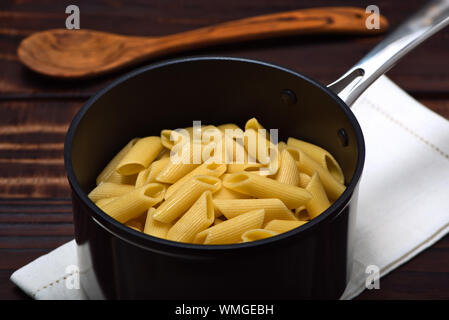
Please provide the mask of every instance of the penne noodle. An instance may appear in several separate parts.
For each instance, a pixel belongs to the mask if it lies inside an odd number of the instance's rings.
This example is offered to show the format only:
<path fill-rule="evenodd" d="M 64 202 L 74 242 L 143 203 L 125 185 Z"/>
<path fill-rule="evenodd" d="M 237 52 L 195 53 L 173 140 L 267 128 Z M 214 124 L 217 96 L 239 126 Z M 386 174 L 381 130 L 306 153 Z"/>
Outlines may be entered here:
<path fill-rule="evenodd" d="M 227 244 L 240 242 L 242 234 L 248 230 L 261 228 L 264 218 L 264 209 L 260 209 L 251 211 L 213 226 L 197 234 L 194 240 L 194 243 L 203 244 Z"/>
<path fill-rule="evenodd" d="M 165 157 L 161 159 L 153 162 L 152 162 L 148 168 L 139 172 L 136 179 L 135 183 L 135 187 L 140 187 L 146 184 L 153 182 L 157 182 L 156 178 L 163 169 L 169 164 L 170 160 L 170 158 Z"/>
<path fill-rule="evenodd" d="M 160 136 L 161 140 L 161 144 L 166 148 L 170 150 L 176 145 L 179 143 L 184 144 L 190 141 L 191 136 L 191 132 L 190 131 L 185 129 L 180 129 L 182 130 L 162 130 Z"/>
<path fill-rule="evenodd" d="M 204 175 L 216 177 L 223 175 L 227 168 L 226 164 L 209 163 L 205 162 L 184 176 L 169 187 L 168 188 L 165 195 L 165 200 L 180 188 L 184 183 L 190 179 L 195 176 Z"/>
<path fill-rule="evenodd" d="M 96 207 L 101 207 L 105 205 L 107 203 L 108 203 L 117 198 L 118 197 L 113 197 L 109 198 L 103 198 L 95 202 L 95 204 L 98 206 Z"/>
<path fill-rule="evenodd" d="M 142 223 L 138 220 L 137 219 L 133 219 L 129 221 L 125 224 L 125 225 L 137 231 L 143 232 L 143 227 Z"/>
<path fill-rule="evenodd" d="M 213 195 L 213 199 L 245 199 L 250 198 L 250 196 L 231 190 L 223 186 Z"/>
<path fill-rule="evenodd" d="M 272 179 L 254 174 L 252 173 L 243 172 L 239 173 L 235 173 L 228 176 L 223 179 L 223 186 L 232 190 L 259 198 L 265 199 L 268 198 L 279 198 L 289 209 L 293 209 L 307 203 L 311 198 L 311 194 L 306 190 L 296 186 L 284 184 Z"/>
<path fill-rule="evenodd" d="M 307 210 L 308 214 L 312 219 L 316 217 L 324 211 L 331 205 L 329 201 L 323 186 L 319 177 L 318 172 L 317 174 L 316 170 L 312 177 L 310 182 L 307 186 L 306 189 L 312 194 L 312 198 L 306 205 Z"/>
<path fill-rule="evenodd" d="M 114 170 L 112 173 L 104 182 L 109 182 L 118 184 L 131 185 L 135 185 L 136 180 L 137 178 L 137 174 L 131 175 L 122 175 L 117 172 Z"/>
<path fill-rule="evenodd" d="M 277 146 L 278 147 L 278 151 L 280 155 L 281 154 L 283 150 L 287 148 L 287 144 L 285 142 L 281 141 L 280 141 Z"/>
<path fill-rule="evenodd" d="M 310 157 L 303 151 L 295 147 L 288 147 L 287 149 L 293 157 L 297 163 L 300 171 L 305 173 L 310 176 L 312 176 L 316 170 L 317 171 L 329 198 L 333 200 L 337 199 L 345 190 L 346 187 L 335 179 L 330 173 L 317 162 Z"/>
<path fill-rule="evenodd" d="M 149 137 L 142 138 L 136 142 L 136 143 L 129 151 L 120 162 L 116 169 L 119 174 L 126 175 L 130 175 L 135 174 L 147 168 L 154 159 L 159 155 L 163 148 L 160 137 L 151 136 Z"/>
<path fill-rule="evenodd" d="M 266 230 L 275 231 L 273 232 L 282 233 L 287 232 L 304 224 L 308 222 L 306 221 L 302 221 L 282 220 L 272 220 L 266 224 L 264 228 Z"/>
<path fill-rule="evenodd" d="M 241 235 L 242 242 L 248 242 L 255 241 L 268 238 L 276 235 L 280 233 L 271 230 L 261 229 L 253 229 L 245 232 Z"/>
<path fill-rule="evenodd" d="M 260 129 L 264 129 L 264 127 L 259 123 L 257 119 L 253 117 L 246 122 L 245 126 L 245 130 L 252 129 L 256 131 L 256 132 Z"/>
<path fill-rule="evenodd" d="M 98 176 L 96 180 L 97 185 L 108 180 L 109 177 L 115 172 L 117 167 L 120 162 L 136 143 L 139 139 L 140 138 L 134 138 L 118 153 L 113 158 Z"/>
<path fill-rule="evenodd" d="M 298 220 L 303 221 L 310 221 L 310 216 L 309 216 L 307 211 L 306 206 L 303 205 L 298 208 L 295 209 L 295 215 Z"/>
<path fill-rule="evenodd" d="M 221 223 L 225 221 L 226 220 L 223 220 L 219 218 L 215 218 L 214 221 L 214 223 L 212 224 L 216 225 Z"/>
<path fill-rule="evenodd" d="M 291 185 L 298 186 L 300 182 L 300 172 L 296 162 L 288 151 L 289 150 L 283 150 L 281 154 L 280 161 L 280 167 L 274 179 L 282 183 Z"/>
<path fill-rule="evenodd" d="M 153 216 L 155 220 L 166 223 L 170 223 L 180 216 L 185 213 L 200 196 L 204 192 L 209 190 L 212 194 L 221 188 L 221 180 L 215 177 L 209 176 L 195 176 L 187 181 L 174 193 L 159 206 Z"/>
<path fill-rule="evenodd" d="M 231 123 L 227 123 L 229 124 L 225 124 L 217 126 L 217 128 L 223 132 L 223 133 L 227 132 L 224 130 L 239 130 L 239 129 L 241 130 L 239 126 L 235 124 Z"/>
<path fill-rule="evenodd" d="M 306 188 L 307 186 L 310 182 L 311 181 L 311 177 L 307 174 L 301 172 L 300 175 L 300 179 L 299 186 L 302 188 Z"/>
<path fill-rule="evenodd" d="M 230 163 L 232 164 L 228 164 L 227 173 L 233 173 L 245 171 L 248 172 L 259 173 L 261 168 L 266 166 L 265 165 L 258 163 L 243 163 L 239 164 L 235 163 Z"/>
<path fill-rule="evenodd" d="M 132 191 L 135 189 L 134 186 L 130 185 L 125 185 L 108 182 L 105 182 L 100 184 L 91 191 L 88 195 L 89 199 L 94 202 L 96 202 L 101 199 L 115 197 L 123 195 Z"/>
<path fill-rule="evenodd" d="M 339 183 L 344 184 L 344 175 L 342 170 L 340 166 L 333 156 L 326 150 L 316 145 L 297 139 L 290 137 L 287 141 L 287 146 L 292 146 L 298 148 L 303 151 L 323 167 L 329 171 L 329 172 Z"/>
<path fill-rule="evenodd" d="M 118 221 L 123 223 L 135 218 L 156 204 L 162 201 L 165 192 L 165 188 L 163 185 L 156 183 L 150 183 L 150 184 L 143 186 L 121 196 L 115 198 L 114 200 L 102 205 L 100 208 L 105 212 Z"/>
<path fill-rule="evenodd" d="M 224 200 L 214 199 L 214 205 L 217 211 L 222 214 L 228 219 L 231 219 L 239 215 L 244 214 L 249 211 L 260 209 L 265 209 L 265 218 L 264 223 L 274 219 L 285 220 L 297 220 L 293 213 L 287 208 L 281 200 L 277 199 L 242 199 Z"/>
<path fill-rule="evenodd" d="M 205 191 L 192 206 L 170 229 L 167 234 L 167 239 L 169 240 L 183 242 L 192 242 L 196 234 L 206 229 L 213 224 L 215 218 L 211 192 L 209 191 Z"/>
<path fill-rule="evenodd" d="M 145 224 L 143 232 L 146 234 L 156 237 L 162 238 L 165 239 L 168 232 L 171 227 L 171 224 L 164 223 L 154 220 L 152 217 L 156 209 L 152 207 L 153 208 L 149 208 L 147 212 Z"/>
<path fill-rule="evenodd" d="M 200 165 L 193 163 L 193 152 L 195 145 L 190 143 L 185 145 L 178 150 L 178 148 L 174 148 L 171 152 L 170 160 L 167 164 L 156 177 L 156 181 L 160 182 L 173 184 Z M 175 155 L 180 158 L 176 159 L 174 157 Z"/>

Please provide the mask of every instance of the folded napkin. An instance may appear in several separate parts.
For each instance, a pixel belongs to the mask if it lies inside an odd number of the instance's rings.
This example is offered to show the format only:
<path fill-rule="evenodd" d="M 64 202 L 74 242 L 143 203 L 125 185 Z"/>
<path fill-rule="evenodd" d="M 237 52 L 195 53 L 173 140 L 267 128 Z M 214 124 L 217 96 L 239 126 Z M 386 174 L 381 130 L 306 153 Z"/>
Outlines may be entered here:
<path fill-rule="evenodd" d="M 352 299 L 366 288 L 367 279 L 377 269 L 382 277 L 433 244 L 449 231 L 449 122 L 431 111 L 413 99 L 387 78 L 383 76 L 372 85 L 354 105 L 353 110 L 359 120 L 366 139 L 366 163 L 360 186 L 355 238 L 354 268 L 347 288 L 341 299 Z M 76 265 L 76 243 L 71 241 L 18 270 L 11 276 L 11 280 L 34 299 L 83 299 L 87 297 L 83 290 L 74 288 L 71 277 L 76 276 L 76 268 L 70 268 L 66 266 Z M 379 280 L 380 290 L 383 283 Z"/>

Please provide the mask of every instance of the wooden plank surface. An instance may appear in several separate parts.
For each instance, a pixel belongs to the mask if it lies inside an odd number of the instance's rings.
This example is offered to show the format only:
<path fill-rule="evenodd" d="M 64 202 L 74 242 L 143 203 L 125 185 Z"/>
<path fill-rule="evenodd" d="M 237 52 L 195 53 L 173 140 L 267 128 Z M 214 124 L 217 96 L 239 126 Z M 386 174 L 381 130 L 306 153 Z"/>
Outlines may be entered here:
<path fill-rule="evenodd" d="M 0 298 L 22 299 L 27 297 L 7 279 L 14 270 L 73 238 L 73 231 L 70 202 L 70 193 L 63 165 L 63 145 L 65 133 L 73 116 L 86 99 L 121 73 L 81 82 L 54 80 L 33 73 L 22 66 L 15 55 L 16 48 L 22 38 L 36 31 L 64 27 L 66 3 L 45 0 L 23 1 L 1 0 L 0 5 Z M 249 16 L 309 7 L 312 3 L 304 0 L 283 0 L 279 1 L 261 0 L 209 0 L 171 1 L 143 0 L 125 1 L 121 0 L 99 1 L 79 0 L 77 4 L 81 12 L 81 27 L 132 35 L 158 36 Z M 192 54 L 239 56 L 272 62 L 306 74 L 325 83 L 331 82 L 373 47 L 382 37 L 302 36 L 215 47 L 182 54 Z M 449 76 L 448 51 L 449 28 L 442 31 L 404 59 L 388 75 L 410 94 L 436 112 L 449 119 Z M 358 299 L 403 299 L 430 298 L 449 299 L 449 235 L 412 260 L 381 279 L 381 290 L 365 291 Z M 394 26 L 425 2 L 420 0 L 398 1 L 379 0 L 375 3 Z M 373 1 L 344 1 L 316 0 L 312 6 L 354 5 L 366 7 Z"/>

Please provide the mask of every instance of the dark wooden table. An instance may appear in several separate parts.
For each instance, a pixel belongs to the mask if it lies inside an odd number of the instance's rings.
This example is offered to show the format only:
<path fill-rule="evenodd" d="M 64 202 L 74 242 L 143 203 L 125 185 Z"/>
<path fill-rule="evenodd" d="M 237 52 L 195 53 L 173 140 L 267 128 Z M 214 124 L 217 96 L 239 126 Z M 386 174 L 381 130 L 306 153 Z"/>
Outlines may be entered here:
<path fill-rule="evenodd" d="M 33 32 L 51 28 L 64 28 L 66 1 L 39 1 L 1 0 L 0 5 L 0 299 L 23 299 L 27 297 L 9 281 L 11 272 L 73 238 L 73 230 L 69 189 L 63 166 L 63 141 L 69 122 L 85 100 L 119 74 L 82 82 L 72 82 L 50 79 L 35 74 L 21 65 L 15 53 L 20 40 Z M 80 7 L 82 28 L 138 35 L 163 35 L 248 16 L 315 6 L 348 5 L 365 7 L 376 3 L 393 27 L 425 2 L 416 0 L 399 1 L 379 0 L 375 1 L 289 0 L 276 1 L 268 0 L 194 0 L 186 1 L 136 0 L 132 1 L 116 0 L 101 1 L 79 0 L 74 2 Z M 325 83 L 334 80 L 361 57 L 382 38 L 378 37 L 303 36 L 263 41 L 255 43 L 215 47 L 199 51 L 185 53 L 185 55 L 202 54 L 237 56 L 263 60 L 297 70 Z M 408 56 L 387 75 L 414 97 L 442 116 L 449 118 L 449 28 L 439 33 Z M 449 299 L 449 235 L 381 280 L 381 289 L 364 292 L 358 299 L 395 299 L 426 298 Z"/>

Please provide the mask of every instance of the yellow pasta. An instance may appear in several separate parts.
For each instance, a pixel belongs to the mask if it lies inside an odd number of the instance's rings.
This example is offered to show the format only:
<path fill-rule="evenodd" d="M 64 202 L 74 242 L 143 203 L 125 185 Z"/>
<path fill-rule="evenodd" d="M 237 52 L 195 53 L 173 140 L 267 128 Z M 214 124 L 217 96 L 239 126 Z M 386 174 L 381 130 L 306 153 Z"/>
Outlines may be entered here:
<path fill-rule="evenodd" d="M 224 186 L 235 191 L 253 196 L 257 198 L 279 198 L 289 209 L 293 209 L 307 203 L 311 198 L 311 194 L 306 190 L 296 186 L 284 184 L 272 179 L 252 173 L 243 172 L 232 174 L 224 178 L 223 183 Z"/>
<path fill-rule="evenodd" d="M 155 220 L 166 223 L 170 223 L 187 211 L 190 207 L 200 196 L 203 192 L 208 191 L 214 192 L 221 188 L 221 180 L 215 177 L 209 176 L 195 176 L 187 181 L 173 194 L 162 203 L 156 210 L 153 216 Z"/>
<path fill-rule="evenodd" d="M 137 178 L 137 174 L 131 175 L 122 175 L 120 174 L 114 170 L 112 173 L 104 182 L 109 182 L 119 184 L 131 185 L 135 185 L 136 180 Z"/>
<path fill-rule="evenodd" d="M 238 199 L 226 200 L 214 199 L 214 205 L 218 212 L 224 215 L 227 219 L 231 219 L 239 215 L 244 214 L 249 211 L 260 209 L 265 209 L 265 218 L 264 223 L 274 219 L 289 220 L 297 220 L 293 213 L 289 210 L 281 200 L 272 198 L 273 199 Z"/>
<path fill-rule="evenodd" d="M 88 195 L 89 199 L 94 202 L 96 202 L 101 199 L 115 197 L 123 195 L 132 191 L 135 189 L 134 186 L 130 185 L 125 185 L 107 182 L 105 182 L 100 184 L 91 191 Z"/>
<path fill-rule="evenodd" d="M 215 245 L 247 242 L 265 239 L 301 226 L 325 211 L 345 190 L 343 171 L 333 156 L 322 148 L 292 137 L 286 142 L 273 140 L 255 117 L 246 122 L 243 132 L 237 124 L 229 123 L 216 126 L 194 122 L 194 126 L 175 130 L 162 130 L 160 135 L 133 139 L 111 160 L 96 179 L 97 185 L 87 196 L 102 210 L 118 221 L 137 231 L 153 236 L 177 242 Z"/>
<path fill-rule="evenodd" d="M 227 131 L 225 130 L 238 130 L 240 129 L 241 131 L 240 127 L 235 124 L 231 123 L 226 123 L 228 124 L 218 125 L 220 126 L 216 127 L 224 133 Z"/>
<path fill-rule="evenodd" d="M 153 182 L 157 182 L 156 178 L 163 169 L 169 164 L 170 160 L 170 158 L 166 157 L 163 158 L 152 162 L 148 168 L 139 172 L 136 179 L 135 183 L 135 187 L 140 187 L 146 184 Z"/>
<path fill-rule="evenodd" d="M 113 200 L 117 198 L 118 197 L 112 197 L 110 198 L 103 198 L 95 202 L 96 205 L 101 208 L 103 206 L 107 203 L 112 201 Z"/>
<path fill-rule="evenodd" d="M 333 177 L 340 183 L 343 184 L 344 182 L 344 177 L 343 172 L 340 166 L 333 156 L 326 150 L 316 145 L 297 139 L 290 137 L 287 141 L 287 145 L 290 146 L 296 147 L 303 151 L 323 167 L 328 170 Z"/>
<path fill-rule="evenodd" d="M 256 132 L 260 129 L 264 129 L 264 127 L 259 123 L 257 119 L 253 117 L 246 122 L 245 126 L 245 130 L 252 129 L 256 131 Z"/>
<path fill-rule="evenodd" d="M 304 224 L 308 222 L 306 221 L 302 221 L 282 220 L 272 220 L 266 224 L 264 228 L 266 230 L 275 231 L 273 232 L 282 233 L 287 232 Z"/>
<path fill-rule="evenodd" d="M 123 223 L 137 217 L 149 208 L 162 201 L 165 192 L 165 188 L 163 185 L 156 183 L 151 183 L 140 188 L 135 189 L 132 191 L 116 198 L 112 201 L 105 204 L 100 207 L 102 210 L 118 221 Z"/>
<path fill-rule="evenodd" d="M 169 187 L 168 188 L 165 195 L 165 199 L 166 199 L 175 192 L 187 181 L 193 177 L 200 175 L 204 175 L 216 177 L 220 177 L 225 172 L 227 168 L 226 164 L 208 163 L 204 163 L 199 166 L 184 176 Z"/>
<path fill-rule="evenodd" d="M 134 219 L 127 222 L 126 225 L 127 226 L 137 231 L 143 232 L 143 226 L 141 222 L 138 220 Z"/>
<path fill-rule="evenodd" d="M 275 177 L 277 181 L 282 183 L 291 185 L 298 186 L 300 182 L 300 172 L 296 162 L 288 151 L 288 150 L 284 149 L 281 154 L 280 161 L 280 167 Z"/>
<path fill-rule="evenodd" d="M 213 199 L 245 199 L 250 198 L 250 196 L 231 190 L 223 186 L 213 195 Z"/>
<path fill-rule="evenodd" d="M 300 171 L 305 173 L 310 176 L 312 176 L 316 170 L 317 171 L 329 198 L 333 200 L 337 199 L 344 191 L 346 187 L 335 179 L 333 175 L 331 175 L 329 171 L 321 166 L 319 163 L 314 160 L 301 150 L 295 147 L 288 147 L 287 149 L 291 154 L 297 163 Z"/>
<path fill-rule="evenodd" d="M 153 160 L 159 155 L 163 148 L 160 137 L 150 136 L 138 140 L 136 143 L 122 159 L 117 167 L 117 172 L 123 175 L 130 175 L 135 174 L 139 172 L 148 167 Z"/>
<path fill-rule="evenodd" d="M 276 235 L 280 233 L 271 230 L 261 229 L 253 229 L 245 232 L 241 235 L 242 242 L 249 242 L 268 238 Z"/>
<path fill-rule="evenodd" d="M 194 243 L 203 244 L 227 244 L 240 242 L 242 234 L 248 230 L 261 228 L 264 218 L 264 209 L 260 209 L 251 211 L 213 226 L 197 234 L 194 240 Z"/>
<path fill-rule="evenodd" d="M 168 232 L 172 225 L 167 223 L 164 223 L 157 221 L 152 218 L 152 216 L 156 210 L 154 207 L 148 209 L 144 228 L 143 232 L 146 234 L 157 237 L 165 239 Z"/>
<path fill-rule="evenodd" d="M 320 179 L 318 174 L 316 170 L 312 177 L 310 182 L 306 188 L 312 195 L 312 199 L 306 204 L 307 211 L 309 216 L 313 219 L 327 209 L 330 205 L 330 203 Z"/>
<path fill-rule="evenodd" d="M 205 191 L 192 206 L 170 229 L 167 234 L 167 239 L 169 240 L 183 242 L 191 242 L 198 233 L 204 230 L 213 224 L 215 218 L 214 213 L 214 208 L 212 200 L 212 196 L 210 191 Z"/>
<path fill-rule="evenodd" d="M 307 174 L 301 172 L 300 175 L 300 179 L 299 186 L 302 188 L 306 188 L 307 186 L 310 182 L 311 181 L 311 177 Z"/>
<path fill-rule="evenodd" d="M 103 170 L 98 176 L 96 180 L 97 185 L 108 180 L 109 177 L 115 172 L 117 167 L 120 162 L 136 143 L 139 139 L 140 138 L 134 138 L 117 154 L 114 157 L 107 165 Z M 113 182 L 115 181 L 110 181 Z"/>

